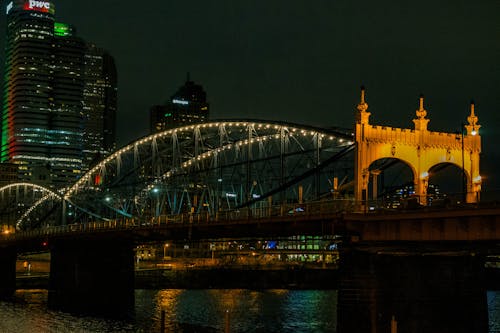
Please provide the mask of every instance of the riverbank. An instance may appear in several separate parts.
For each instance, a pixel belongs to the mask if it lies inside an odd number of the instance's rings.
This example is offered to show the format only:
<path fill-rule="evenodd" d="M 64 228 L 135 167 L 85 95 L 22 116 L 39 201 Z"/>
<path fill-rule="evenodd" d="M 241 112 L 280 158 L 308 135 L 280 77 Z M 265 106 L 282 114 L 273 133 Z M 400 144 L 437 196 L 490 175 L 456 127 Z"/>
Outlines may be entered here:
<path fill-rule="evenodd" d="M 334 268 L 318 269 L 296 267 L 285 269 L 253 269 L 241 268 L 215 268 L 205 269 L 201 268 L 191 269 L 143 269 L 135 271 L 135 289 L 141 289 L 326 289 L 338 289 L 338 270 Z M 17 289 L 48 289 L 49 273 L 35 273 L 31 274 L 21 273 L 17 275 L 16 284 Z M 487 290 L 500 290 L 500 269 L 486 268 L 485 283 Z"/>
<path fill-rule="evenodd" d="M 293 267 L 285 269 L 262 269 L 240 268 L 214 268 L 182 270 L 168 270 L 156 269 L 136 271 L 136 276 L 135 283 L 136 289 L 214 289 L 336 289 L 338 285 L 338 269 L 315 269 L 307 268 Z"/>
<path fill-rule="evenodd" d="M 338 284 L 338 271 L 334 269 L 295 268 L 285 269 L 260 269 L 238 268 L 210 268 L 182 269 L 144 269 L 135 271 L 135 289 L 141 289 L 326 289 L 336 289 Z M 49 274 L 24 274 L 18 274 L 16 281 L 16 289 L 47 289 L 49 284 Z"/>

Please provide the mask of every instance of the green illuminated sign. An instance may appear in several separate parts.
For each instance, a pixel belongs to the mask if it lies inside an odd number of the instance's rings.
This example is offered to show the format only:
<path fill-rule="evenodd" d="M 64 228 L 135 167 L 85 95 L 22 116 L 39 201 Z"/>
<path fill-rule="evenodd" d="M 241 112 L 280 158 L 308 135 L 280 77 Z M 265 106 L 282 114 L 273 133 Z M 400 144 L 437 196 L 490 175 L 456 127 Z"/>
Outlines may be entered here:
<path fill-rule="evenodd" d="M 167 117 L 171 117 L 172 115 L 172 113 L 167 113 L 163 116 Z"/>
<path fill-rule="evenodd" d="M 55 36 L 63 37 L 70 36 L 72 35 L 72 31 L 71 27 L 68 24 L 56 22 L 54 24 L 54 32 Z"/>

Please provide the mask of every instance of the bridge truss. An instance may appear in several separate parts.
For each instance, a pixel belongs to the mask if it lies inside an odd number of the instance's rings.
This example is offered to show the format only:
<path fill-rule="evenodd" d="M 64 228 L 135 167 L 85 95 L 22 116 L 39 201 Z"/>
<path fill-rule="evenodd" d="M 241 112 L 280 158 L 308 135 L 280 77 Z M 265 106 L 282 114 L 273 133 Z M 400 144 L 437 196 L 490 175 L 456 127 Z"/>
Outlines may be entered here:
<path fill-rule="evenodd" d="M 207 123 L 176 128 L 142 138 L 125 146 L 100 162 L 63 193 L 64 201 L 61 223 L 78 223 L 96 219 L 137 218 L 145 220 L 158 216 L 191 213 L 215 216 L 218 212 L 232 210 L 265 210 L 270 207 L 284 203 L 303 203 L 331 196 L 337 181 L 352 180 L 353 134 L 347 131 L 322 129 L 279 122 L 255 121 L 216 121 Z"/>
<path fill-rule="evenodd" d="M 20 227 L 24 224 L 30 225 L 30 227 L 38 227 L 45 224 L 54 224 L 58 222 L 53 218 L 59 214 L 55 213 L 60 211 L 61 203 L 63 199 L 61 194 L 39 185 L 28 183 L 13 183 L 0 188 L 0 212 L 1 226 L 2 230 L 8 230 L 6 226 Z"/>

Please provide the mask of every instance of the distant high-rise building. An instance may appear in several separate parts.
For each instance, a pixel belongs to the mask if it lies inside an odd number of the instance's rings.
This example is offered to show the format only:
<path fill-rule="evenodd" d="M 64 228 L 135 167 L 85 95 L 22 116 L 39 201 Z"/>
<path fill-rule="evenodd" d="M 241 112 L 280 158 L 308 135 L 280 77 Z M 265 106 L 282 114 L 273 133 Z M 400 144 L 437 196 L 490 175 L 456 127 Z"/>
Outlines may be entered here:
<path fill-rule="evenodd" d="M 207 121 L 209 117 L 209 103 L 207 103 L 206 93 L 201 85 L 196 84 L 190 80 L 188 75 L 187 80 L 170 99 L 165 105 L 156 105 L 150 108 L 150 129 L 151 133 L 159 132 L 171 128 L 195 123 L 199 123 Z"/>
<path fill-rule="evenodd" d="M 116 122 L 117 100 L 117 74 L 114 59 L 105 51 L 97 47 L 93 44 L 88 44 L 85 51 L 84 62 L 84 93 L 83 102 L 84 124 L 84 169 L 88 170 L 97 162 L 116 148 Z"/>
<path fill-rule="evenodd" d="M 48 1 L 29 1 L 17 0 L 9 3 L 7 7 L 7 23 L 6 58 L 3 108 L 2 113 L 2 130 L 1 161 L 8 161 L 19 165 L 21 179 L 36 182 L 40 180 L 35 170 L 48 169 L 53 184 L 63 184 L 75 180 L 81 168 L 82 115 L 81 111 L 82 89 L 83 41 L 73 36 L 71 27 L 66 26 L 68 34 L 59 34 L 54 19 L 54 4 Z"/>
<path fill-rule="evenodd" d="M 96 116 L 105 107 L 107 96 L 100 100 L 97 95 L 104 96 L 97 87 L 101 84 L 105 87 L 107 78 L 114 76 L 108 83 L 116 88 L 116 75 L 113 64 L 109 77 L 105 72 L 109 69 L 103 69 L 110 63 L 104 53 L 87 46 L 85 41 L 76 36 L 74 28 L 67 24 L 56 22 L 54 4 L 48 1 L 13 0 L 7 6 L 7 27 L 5 77 L 3 94 L 0 161 L 19 164 L 20 180 L 38 183 L 47 183 L 56 187 L 63 187 L 77 180 L 87 165 L 87 157 L 84 152 L 104 154 L 112 148 L 95 148 L 100 144 L 105 145 L 106 130 L 98 129 L 93 118 L 102 117 L 102 122 L 111 121 L 113 124 L 104 125 L 113 136 L 110 140 L 114 142 L 114 119 L 116 110 L 116 90 L 114 97 L 110 97 L 113 111 Z M 88 61 L 89 57 L 98 56 L 99 51 L 102 57 L 100 65 L 98 59 L 93 63 Z M 90 139 L 96 144 L 89 149 Z M 102 141 L 100 135 L 94 134 L 98 131 L 102 132 Z M 86 130 L 85 125 L 89 125 L 90 129 Z M 98 109 L 93 107 L 99 103 Z"/>
<path fill-rule="evenodd" d="M 54 32 L 53 56 L 54 62 L 53 68 L 54 72 L 51 82 L 53 99 L 49 105 L 50 109 L 49 119 L 50 143 L 49 157 L 50 161 L 50 180 L 57 188 L 75 181 L 80 175 L 82 167 L 82 157 L 83 120 L 82 107 L 84 80 L 84 59 L 85 43 L 81 38 L 74 36 L 75 30 L 72 26 L 56 22 Z"/>

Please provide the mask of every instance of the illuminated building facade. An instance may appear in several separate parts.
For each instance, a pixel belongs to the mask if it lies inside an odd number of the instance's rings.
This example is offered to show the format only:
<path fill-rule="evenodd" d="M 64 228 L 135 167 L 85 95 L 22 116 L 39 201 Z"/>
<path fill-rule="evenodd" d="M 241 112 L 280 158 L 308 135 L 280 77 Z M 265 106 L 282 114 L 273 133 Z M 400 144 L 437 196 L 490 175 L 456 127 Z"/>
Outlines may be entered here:
<path fill-rule="evenodd" d="M 117 75 L 114 60 L 107 52 L 93 44 L 87 44 L 84 57 L 84 84 L 83 101 L 84 127 L 83 168 L 86 170 L 90 169 L 96 162 L 106 156 L 116 148 L 116 121 L 117 99 Z"/>
<path fill-rule="evenodd" d="M 368 110 L 368 105 L 365 100 L 365 91 L 362 87 L 360 102 L 357 106 L 355 133 L 356 142 L 355 165 L 355 181 L 354 194 L 360 210 L 366 209 L 369 197 L 368 188 L 370 181 L 370 167 L 374 161 L 386 158 L 397 159 L 407 164 L 412 169 L 414 184 L 414 193 L 421 205 L 428 205 L 429 178 L 431 170 L 438 165 L 444 163 L 454 165 L 462 170 L 464 174 L 464 201 L 468 203 L 479 202 L 482 182 L 480 172 L 481 137 L 479 133 L 480 125 L 476 116 L 474 102 L 470 106 L 470 113 L 467 119 L 468 124 L 463 126 L 462 134 L 458 139 L 455 133 L 437 132 L 428 130 L 428 124 L 430 120 L 424 107 L 424 97 L 420 96 L 419 107 L 416 111 L 416 117 L 413 121 L 415 129 L 395 128 L 370 124 L 369 119 L 371 114 Z M 371 173 L 374 184 L 378 173 Z"/>
<path fill-rule="evenodd" d="M 49 166 L 51 182 L 58 187 L 75 181 L 80 175 L 82 166 L 82 134 L 83 122 L 82 107 L 84 80 L 83 75 L 85 42 L 74 35 L 74 29 L 67 25 L 56 22 L 54 32 L 53 56 L 55 60 L 53 77 L 50 83 L 52 87 L 53 99 L 50 109 L 48 128 L 51 134 L 49 157 L 51 162 Z"/>
<path fill-rule="evenodd" d="M 36 170 L 48 169 L 53 184 L 63 184 L 75 179 L 81 168 L 81 129 L 82 123 L 81 106 L 83 82 L 81 76 L 84 42 L 72 35 L 70 27 L 66 26 L 68 34 L 62 33 L 61 27 L 66 25 L 55 25 L 53 3 L 46 1 L 28 1 L 16 0 L 7 5 L 7 28 L 6 61 L 2 118 L 2 134 L 1 157 L 2 162 L 8 161 L 19 165 L 21 179 L 36 182 L 43 179 Z"/>
<path fill-rule="evenodd" d="M 0 155 L 1 162 L 9 162 L 19 165 L 19 178 L 24 181 L 47 184 L 60 188 L 77 180 L 86 168 L 84 152 L 104 151 L 93 146 L 89 148 L 89 141 L 104 145 L 105 131 L 96 125 L 93 119 L 102 116 L 101 123 L 108 120 L 107 116 L 97 115 L 102 109 L 88 111 L 97 104 L 101 107 L 103 93 L 96 87 L 101 84 L 106 87 L 103 77 L 103 61 L 99 64 L 87 60 L 100 52 L 86 45 L 85 41 L 75 35 L 73 26 L 55 21 L 55 7 L 51 1 L 13 0 L 7 6 L 7 28 L 5 73 L 2 112 L 1 144 Z M 116 94 L 109 99 L 114 100 L 110 127 L 113 138 L 107 140 L 114 141 L 114 114 L 116 110 Z M 113 64 L 113 76 L 117 79 Z M 89 131 L 84 130 L 86 125 L 90 127 Z M 99 130 L 101 134 L 95 134 Z"/>
<path fill-rule="evenodd" d="M 159 105 L 153 106 L 150 110 L 150 129 L 151 133 L 160 132 L 170 128 L 186 125 L 205 122 L 209 117 L 209 105 L 207 102 L 206 93 L 201 85 L 196 84 L 190 80 L 188 75 L 187 80 L 170 99 L 165 105 Z"/>

